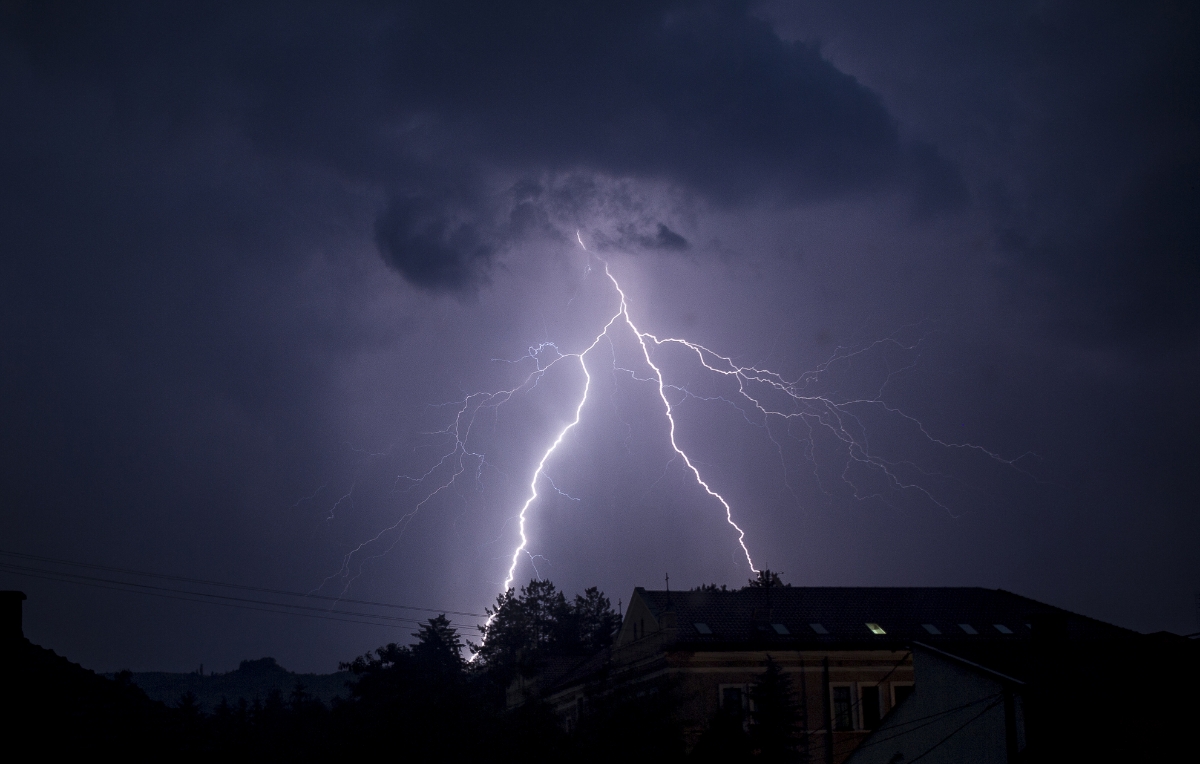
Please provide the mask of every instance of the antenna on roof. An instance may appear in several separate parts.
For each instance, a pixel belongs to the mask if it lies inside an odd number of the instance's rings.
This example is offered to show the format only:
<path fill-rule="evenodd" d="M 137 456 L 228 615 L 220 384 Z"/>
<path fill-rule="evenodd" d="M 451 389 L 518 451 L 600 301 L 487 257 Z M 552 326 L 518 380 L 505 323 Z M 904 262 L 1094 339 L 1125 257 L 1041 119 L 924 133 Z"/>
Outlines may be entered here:
<path fill-rule="evenodd" d="M 669 584 L 669 572 L 665 572 L 665 579 L 666 587 L 667 601 L 668 607 L 671 603 Z"/>

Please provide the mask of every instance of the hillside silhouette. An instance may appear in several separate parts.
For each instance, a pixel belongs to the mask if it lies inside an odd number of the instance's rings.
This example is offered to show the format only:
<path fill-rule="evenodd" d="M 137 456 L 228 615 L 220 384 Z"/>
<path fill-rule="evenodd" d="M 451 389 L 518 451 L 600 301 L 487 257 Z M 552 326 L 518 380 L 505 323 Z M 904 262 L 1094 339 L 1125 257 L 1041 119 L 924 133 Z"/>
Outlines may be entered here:
<path fill-rule="evenodd" d="M 349 697 L 347 683 L 354 677 L 348 670 L 327 674 L 292 672 L 280 666 L 274 658 L 265 657 L 259 659 L 242 661 L 237 669 L 225 673 L 125 672 L 106 675 L 113 679 L 120 677 L 143 690 L 150 699 L 170 705 L 178 703 L 184 696 L 191 695 L 199 710 L 204 713 L 213 713 L 223 700 L 235 706 L 239 700 L 263 702 L 274 692 L 287 696 L 299 685 L 308 696 L 328 706 L 333 704 L 336 698 L 345 699 Z"/>

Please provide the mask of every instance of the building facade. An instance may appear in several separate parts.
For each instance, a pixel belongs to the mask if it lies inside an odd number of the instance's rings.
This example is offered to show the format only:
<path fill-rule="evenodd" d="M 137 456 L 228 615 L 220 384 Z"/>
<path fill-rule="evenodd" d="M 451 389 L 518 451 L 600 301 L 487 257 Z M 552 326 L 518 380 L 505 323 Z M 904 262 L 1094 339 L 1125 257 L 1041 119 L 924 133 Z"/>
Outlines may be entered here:
<path fill-rule="evenodd" d="M 732 590 L 708 589 L 678 592 L 635 589 L 612 648 L 573 665 L 560 664 L 511 689 L 510 706 L 535 696 L 550 705 L 569 729 L 597 698 L 616 692 L 636 694 L 670 692 L 688 741 L 692 746 L 721 710 L 753 718 L 754 690 L 770 659 L 788 679 L 795 704 L 797 756 L 800 760 L 836 764 L 847 761 L 873 732 L 895 723 L 913 691 L 921 686 L 919 669 L 923 664 L 931 685 L 940 664 L 946 677 L 963 670 L 969 660 L 946 657 L 960 654 L 1025 655 L 1034 641 L 1034 624 L 1048 619 L 1068 625 L 1073 634 L 1092 639 L 1125 639 L 1135 633 L 1000 590 L 973 588 L 883 588 L 767 586 Z M 1000 697 L 999 709 L 1009 708 L 991 685 L 1002 672 L 992 669 L 971 670 L 971 682 L 958 682 L 956 691 Z M 1001 714 L 1000 756 L 1006 756 L 1007 730 Z M 1018 732 L 1018 745 L 1024 747 L 1024 727 Z"/>

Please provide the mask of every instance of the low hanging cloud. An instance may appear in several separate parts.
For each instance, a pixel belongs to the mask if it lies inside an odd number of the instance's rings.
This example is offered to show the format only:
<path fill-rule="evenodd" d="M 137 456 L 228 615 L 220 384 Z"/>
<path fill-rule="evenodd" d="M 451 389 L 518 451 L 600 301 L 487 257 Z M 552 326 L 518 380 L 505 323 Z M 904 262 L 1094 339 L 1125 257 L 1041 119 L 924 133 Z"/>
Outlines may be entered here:
<path fill-rule="evenodd" d="M 466 289 L 483 281 L 496 255 L 513 235 L 493 222 L 509 213 L 485 180 L 495 174 L 535 176 L 548 172 L 589 173 L 672 184 L 710 203 L 737 206 L 768 198 L 794 203 L 896 189 L 911 193 L 917 206 L 934 211 L 961 205 L 965 195 L 957 170 L 931 148 L 902 141 L 894 119 L 871 91 L 829 63 L 815 46 L 783 40 L 743 2 L 640 1 L 601 3 L 520 3 L 422 2 L 397 5 L 365 2 L 327 7 L 142 5 L 70 6 L 74 24 L 61 24 L 63 9 L 35 4 L 24 8 L 11 36 L 34 70 L 77 79 L 107 92 L 119 111 L 139 119 L 150 113 L 191 122 L 217 120 L 238 125 L 268 157 L 329 167 L 352 182 L 391 189 L 374 229 L 382 258 L 415 285 L 428 289 Z M 645 249 L 679 251 L 687 241 L 664 222 L 637 242 Z M 429 179 L 450 179 L 476 202 L 442 204 Z"/>
<path fill-rule="evenodd" d="M 473 285 L 483 277 L 495 253 L 495 246 L 484 241 L 476 225 L 470 222 L 456 222 L 447 218 L 445 211 L 429 200 L 401 197 L 392 199 L 375 223 L 376 243 L 387 264 L 404 274 L 415 286 L 430 290 L 448 289 L 461 290 Z"/>

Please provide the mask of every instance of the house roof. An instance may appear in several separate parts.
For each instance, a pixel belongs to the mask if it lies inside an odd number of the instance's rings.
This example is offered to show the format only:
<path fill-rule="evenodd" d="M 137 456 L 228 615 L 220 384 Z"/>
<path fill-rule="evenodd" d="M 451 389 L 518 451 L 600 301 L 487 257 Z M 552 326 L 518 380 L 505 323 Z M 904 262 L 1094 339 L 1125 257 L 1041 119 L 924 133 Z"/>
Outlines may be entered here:
<path fill-rule="evenodd" d="M 678 643 L 730 648 L 745 646 L 788 646 L 820 649 L 821 645 L 889 647 L 919 641 L 932 645 L 1017 642 L 1030 640 L 1036 626 L 1072 639 L 1108 639 L 1131 636 L 1136 633 L 1005 591 L 971 587 L 772 587 L 734 590 L 671 592 L 638 588 L 635 593 L 657 617 L 673 611 L 678 629 Z"/>

